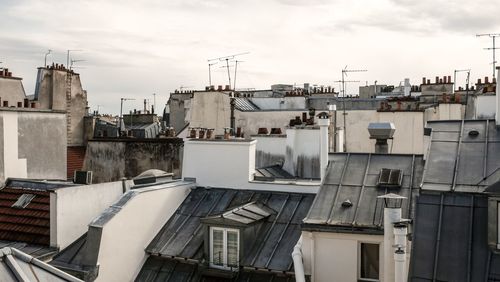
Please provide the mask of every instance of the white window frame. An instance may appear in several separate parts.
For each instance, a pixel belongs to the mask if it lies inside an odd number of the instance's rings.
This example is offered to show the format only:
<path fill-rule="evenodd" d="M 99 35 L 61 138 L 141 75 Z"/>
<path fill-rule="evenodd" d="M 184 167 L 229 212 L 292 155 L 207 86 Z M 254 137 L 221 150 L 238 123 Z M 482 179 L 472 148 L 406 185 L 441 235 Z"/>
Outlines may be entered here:
<path fill-rule="evenodd" d="M 380 242 L 361 241 L 359 242 L 358 243 L 358 257 L 357 261 L 358 261 L 357 273 L 358 281 L 376 282 L 380 282 L 381 270 L 381 259 L 382 261 L 381 252 L 381 246 Z M 369 244 L 378 245 L 379 257 L 379 277 L 378 279 L 364 278 L 361 277 L 361 266 L 362 268 L 361 261 L 361 255 L 362 247 L 361 249 L 362 244 Z"/>
<path fill-rule="evenodd" d="M 209 233 L 210 241 L 210 246 L 209 263 L 210 267 L 215 268 L 226 270 L 234 270 L 232 271 L 238 270 L 238 267 L 230 266 L 227 263 L 227 235 L 228 231 L 237 233 L 237 251 L 238 257 L 237 266 L 239 266 L 240 239 L 240 234 L 238 229 L 228 228 L 216 227 L 212 227 L 211 225 L 210 230 L 210 235 Z M 215 230 L 222 231 L 223 233 L 223 265 L 221 265 L 213 264 L 213 231 Z"/>

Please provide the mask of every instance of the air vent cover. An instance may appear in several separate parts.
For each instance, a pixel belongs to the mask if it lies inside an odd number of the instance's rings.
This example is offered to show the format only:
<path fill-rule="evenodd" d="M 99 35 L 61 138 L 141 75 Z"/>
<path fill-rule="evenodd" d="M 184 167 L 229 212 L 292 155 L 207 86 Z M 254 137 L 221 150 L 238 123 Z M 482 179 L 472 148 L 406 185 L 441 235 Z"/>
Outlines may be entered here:
<path fill-rule="evenodd" d="M 379 175 L 378 185 L 379 187 L 396 188 L 400 188 L 402 183 L 403 174 L 401 170 L 399 169 L 394 169 L 382 168 Z"/>
<path fill-rule="evenodd" d="M 22 194 L 18 199 L 12 206 L 12 208 L 23 209 L 28 205 L 32 202 L 31 201 L 35 198 L 35 195 L 33 194 Z"/>

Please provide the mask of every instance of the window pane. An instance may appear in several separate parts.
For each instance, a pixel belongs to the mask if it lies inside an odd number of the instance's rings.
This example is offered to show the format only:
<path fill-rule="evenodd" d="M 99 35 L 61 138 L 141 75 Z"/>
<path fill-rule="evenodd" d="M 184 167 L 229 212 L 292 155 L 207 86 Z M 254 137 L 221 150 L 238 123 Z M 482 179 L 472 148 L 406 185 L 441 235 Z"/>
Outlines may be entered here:
<path fill-rule="evenodd" d="M 227 262 L 228 266 L 237 266 L 239 257 L 238 254 L 238 233 L 234 231 L 227 231 Z"/>
<path fill-rule="evenodd" d="M 218 265 L 223 265 L 224 256 L 223 255 L 223 231 L 221 230 L 217 230 L 213 229 L 212 232 L 213 247 L 212 250 L 213 251 L 212 256 L 212 263 Z"/>
<path fill-rule="evenodd" d="M 361 257 L 360 261 L 361 265 L 360 274 L 360 278 L 379 279 L 379 244 L 373 244 L 361 243 Z"/>

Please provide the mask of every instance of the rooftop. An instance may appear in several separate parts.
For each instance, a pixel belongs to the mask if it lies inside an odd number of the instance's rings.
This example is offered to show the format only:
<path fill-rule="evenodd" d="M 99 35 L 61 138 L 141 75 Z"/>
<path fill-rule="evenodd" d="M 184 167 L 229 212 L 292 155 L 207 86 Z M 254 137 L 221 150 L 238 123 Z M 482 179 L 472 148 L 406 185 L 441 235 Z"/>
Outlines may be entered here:
<path fill-rule="evenodd" d="M 207 262 L 204 258 L 204 234 L 205 230 L 202 226 L 202 221 L 210 221 L 214 216 L 222 217 L 230 212 L 232 215 L 246 213 L 243 209 L 253 209 L 259 214 L 261 210 L 263 215 L 259 217 L 262 225 L 256 237 L 250 242 L 246 252 L 240 260 L 240 267 L 279 272 L 293 272 L 293 263 L 290 255 L 301 233 L 300 228 L 301 221 L 305 216 L 313 201 L 314 195 L 308 194 L 214 188 L 209 189 L 199 187 L 191 192 L 167 223 L 163 227 L 146 249 L 146 252 L 154 256 L 160 256 L 172 259 L 181 258 L 202 265 Z M 151 265 L 146 263 L 141 274 Z M 257 220 L 254 219 L 244 224 L 251 224 Z"/>
<path fill-rule="evenodd" d="M 402 204 L 403 218 L 413 218 L 413 213 L 415 202 L 415 198 L 418 194 L 423 172 L 424 163 L 422 155 L 373 154 L 363 153 L 336 153 L 330 155 L 330 161 L 324 181 L 304 222 L 303 229 L 310 230 L 352 232 L 367 232 L 382 233 L 383 223 L 383 215 L 384 201 L 376 197 L 390 193 L 394 193 L 406 197 Z M 387 172 L 387 169 L 401 170 L 401 186 L 385 181 L 381 182 L 382 176 L 381 171 Z"/>
<path fill-rule="evenodd" d="M 488 201 L 486 196 L 462 193 L 423 194 L 423 193 L 418 197 L 417 202 L 410 271 L 410 281 L 500 281 L 500 254 L 493 253 L 488 247 L 487 236 Z"/>
<path fill-rule="evenodd" d="M 443 191 L 471 192 L 474 193 L 483 192 L 486 187 L 500 180 L 500 158 L 496 157 L 500 155 L 500 132 L 497 128 L 494 120 L 456 120 L 452 121 L 429 121 L 427 126 L 432 128 L 431 139 L 431 143 L 425 171 L 422 190 Z"/>

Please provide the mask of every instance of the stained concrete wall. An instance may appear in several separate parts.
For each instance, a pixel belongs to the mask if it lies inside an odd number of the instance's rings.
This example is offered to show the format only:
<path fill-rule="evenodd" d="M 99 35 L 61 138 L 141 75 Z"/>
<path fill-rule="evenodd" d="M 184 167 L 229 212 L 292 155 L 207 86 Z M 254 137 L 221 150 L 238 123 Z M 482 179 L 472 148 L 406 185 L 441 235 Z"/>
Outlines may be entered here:
<path fill-rule="evenodd" d="M 184 128 L 187 123 L 189 123 L 189 119 L 187 117 L 187 110 L 186 103 L 190 104 L 190 100 L 193 94 L 190 93 L 171 93 L 169 101 L 170 115 L 170 126 L 174 128 L 176 132 L 180 132 L 181 129 Z"/>
<path fill-rule="evenodd" d="M 299 178 L 320 178 L 320 132 L 319 127 L 306 127 L 304 128 L 290 128 L 286 130 L 286 152 L 285 161 L 283 168 L 289 173 Z"/>
<path fill-rule="evenodd" d="M 281 128 L 283 133 L 285 131 L 285 127 L 289 125 L 290 120 L 295 118 L 297 116 L 302 116 L 303 111 L 295 111 L 297 110 L 290 111 L 265 111 L 245 112 L 235 111 L 236 123 L 236 127 L 241 127 L 246 136 L 255 135 L 257 134 L 259 128 L 267 128 L 269 132 L 271 128 Z"/>
<path fill-rule="evenodd" d="M 0 109 L 0 132 L 2 132 L 0 139 L 0 181 L 4 181 L 7 177 L 25 177 L 39 179 L 66 179 L 66 127 L 65 114 L 61 112 L 53 112 L 49 111 L 8 109 Z"/>
<path fill-rule="evenodd" d="M 190 117 L 190 127 L 196 127 L 215 128 L 215 134 L 219 135 L 224 133 L 224 127 L 230 127 L 230 98 L 228 94 L 223 92 L 195 92 L 191 100 Z"/>
<path fill-rule="evenodd" d="M 286 137 L 288 137 L 285 134 L 281 135 L 255 135 L 251 138 L 257 140 L 256 149 L 256 160 L 255 158 L 256 168 L 258 168 L 278 164 L 284 164 L 286 152 Z"/>
<path fill-rule="evenodd" d="M 3 101 L 8 101 L 9 106 L 17 107 L 17 102 L 22 102 L 26 97 L 24 88 L 22 83 L 22 79 L 13 77 L 0 77 L 0 98 L 1 100 L 0 105 L 4 106 L 3 105 Z"/>
<path fill-rule="evenodd" d="M 183 141 L 179 138 L 162 138 L 158 139 L 108 139 L 90 140 L 87 145 L 87 149 L 83 169 L 93 171 L 93 179 L 94 183 L 106 182 L 119 180 L 123 177 L 132 178 L 149 169 L 158 169 L 174 173 L 174 177 L 181 177 L 181 159 L 183 148 Z"/>
<path fill-rule="evenodd" d="M 69 125 L 67 135 L 67 141 L 68 145 L 76 145 L 74 146 L 84 145 L 84 123 L 83 119 L 86 114 L 87 98 L 87 92 L 83 90 L 79 74 L 66 70 L 58 70 L 43 68 L 38 68 L 37 82 L 35 90 L 35 98 L 39 103 L 40 108 L 45 109 L 50 109 L 64 111 L 68 112 L 67 118 Z M 67 85 L 67 78 L 69 74 L 71 77 L 71 100 L 68 108 L 66 95 Z"/>

